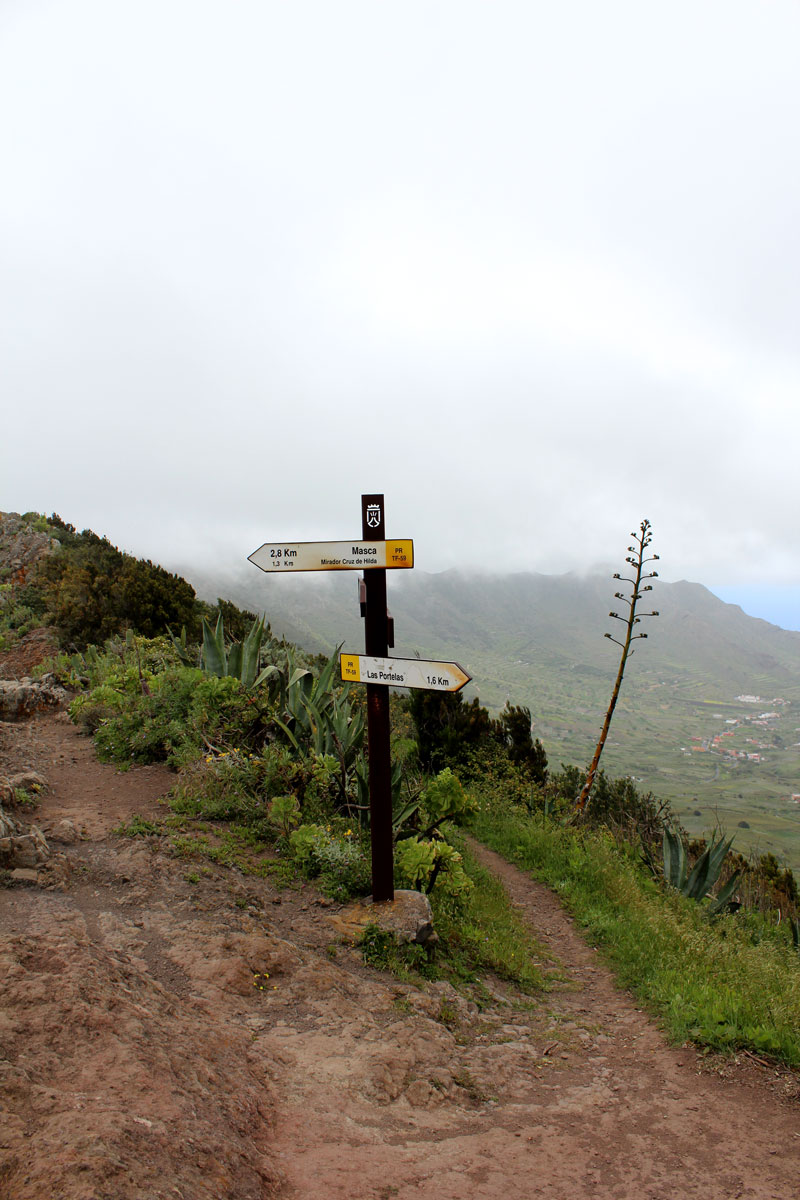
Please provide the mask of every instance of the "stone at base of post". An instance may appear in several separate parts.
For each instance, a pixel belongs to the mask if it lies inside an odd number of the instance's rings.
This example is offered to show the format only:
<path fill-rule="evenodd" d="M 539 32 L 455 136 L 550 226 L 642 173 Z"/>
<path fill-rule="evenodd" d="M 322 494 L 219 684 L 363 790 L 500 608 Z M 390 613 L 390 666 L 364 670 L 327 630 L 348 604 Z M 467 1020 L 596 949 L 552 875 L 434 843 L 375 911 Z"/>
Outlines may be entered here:
<path fill-rule="evenodd" d="M 413 890 L 397 889 L 391 901 L 375 902 L 370 898 L 351 903 L 329 919 L 338 933 L 355 941 L 360 939 L 368 925 L 375 925 L 384 931 L 392 933 L 399 944 L 412 943 L 427 946 L 435 944 L 438 938 L 434 930 L 430 901 L 425 894 Z"/>

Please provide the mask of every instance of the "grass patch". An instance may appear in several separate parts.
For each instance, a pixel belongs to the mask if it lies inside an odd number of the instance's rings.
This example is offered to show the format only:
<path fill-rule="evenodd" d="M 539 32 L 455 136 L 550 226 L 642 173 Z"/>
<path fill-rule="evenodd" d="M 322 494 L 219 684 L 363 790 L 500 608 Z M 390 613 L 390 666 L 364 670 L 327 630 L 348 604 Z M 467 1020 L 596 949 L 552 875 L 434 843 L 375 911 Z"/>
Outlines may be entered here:
<path fill-rule="evenodd" d="M 513 908 L 501 883 L 471 855 L 462 840 L 455 835 L 453 839 L 462 855 L 464 868 L 475 886 L 464 900 L 454 904 L 446 895 L 439 898 L 433 895 L 434 925 L 444 945 L 443 952 L 457 974 L 473 980 L 477 972 L 487 971 L 515 985 L 524 992 L 535 992 L 545 989 L 547 982 L 542 966 L 547 954 Z"/>
<path fill-rule="evenodd" d="M 623 851 L 605 834 L 558 827 L 550 823 L 484 808 L 473 821 L 475 836 L 556 890 L 594 944 L 598 944 L 622 984 L 630 988 L 661 1020 L 672 1038 L 720 1050 L 747 1049 L 780 1059 L 792 1066 L 800 1066 L 800 955 L 762 921 L 735 915 L 710 921 L 700 906 L 677 895 L 666 895 L 638 862 L 633 851 Z"/>
<path fill-rule="evenodd" d="M 30 809 L 35 808 L 38 803 L 39 798 L 35 791 L 31 792 L 24 788 L 14 788 L 14 803 L 19 807 L 25 809 Z"/>
<path fill-rule="evenodd" d="M 194 829 L 190 832 L 182 831 L 173 833 L 170 838 L 170 851 L 177 858 L 205 860 L 224 867 L 238 870 L 241 874 L 271 879 L 278 887 L 294 887 L 297 882 L 297 873 L 292 863 L 272 856 L 252 828 L 245 826 L 226 826 L 216 829 L 212 826 L 204 824 L 201 831 Z"/>
<path fill-rule="evenodd" d="M 112 833 L 118 836 L 137 837 L 159 836 L 165 831 L 160 823 L 148 820 L 135 813 L 128 822 L 123 822 L 112 830 Z"/>
<path fill-rule="evenodd" d="M 462 991 L 467 990 L 480 1008 L 485 997 L 481 977 L 491 974 L 508 982 L 527 995 L 545 990 L 548 982 L 540 964 L 545 958 L 542 948 L 513 909 L 501 883 L 478 863 L 455 835 L 463 861 L 463 867 L 475 885 L 470 891 L 454 897 L 434 891 L 431 896 L 434 924 L 440 942 L 429 951 L 416 944 L 398 946 L 392 934 L 369 925 L 360 944 L 365 963 L 390 972 L 405 982 L 419 982 L 423 979 L 444 979 Z"/>
<path fill-rule="evenodd" d="M 405 982 L 418 982 L 422 979 L 442 978 L 442 974 L 429 951 L 420 945 L 410 943 L 398 944 L 392 932 L 380 929 L 377 925 L 369 924 L 365 928 L 359 944 L 364 962 L 379 970 L 388 971 L 397 978 Z"/>

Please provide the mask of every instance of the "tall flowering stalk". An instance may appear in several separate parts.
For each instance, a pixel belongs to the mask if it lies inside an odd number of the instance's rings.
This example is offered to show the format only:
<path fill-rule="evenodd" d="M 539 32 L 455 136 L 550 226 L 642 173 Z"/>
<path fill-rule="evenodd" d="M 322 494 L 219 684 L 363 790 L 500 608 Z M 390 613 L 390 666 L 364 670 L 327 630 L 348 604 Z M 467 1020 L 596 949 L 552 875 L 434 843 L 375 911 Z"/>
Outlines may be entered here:
<path fill-rule="evenodd" d="M 640 524 L 639 533 L 631 532 L 634 544 L 628 547 L 628 555 L 625 560 L 633 569 L 634 578 L 623 577 L 618 572 L 613 575 L 613 579 L 628 583 L 632 590 L 629 596 L 619 591 L 614 596 L 628 605 L 628 614 L 622 616 L 612 611 L 609 616 L 620 621 L 625 626 L 623 640 L 616 638 L 610 633 L 605 633 L 605 637 L 621 647 L 622 651 L 615 683 L 600 735 L 585 783 L 576 804 L 577 810 L 581 813 L 587 805 L 618 698 L 627 661 L 634 651 L 631 644 L 634 640 L 647 638 L 647 632 L 633 632 L 642 618 L 658 616 L 658 611 L 637 614 L 637 605 L 644 593 L 652 591 L 652 585 L 644 581 L 657 577 L 658 571 L 644 572 L 645 565 L 659 559 L 659 555 L 645 556 L 652 539 L 650 520 L 645 519 Z"/>

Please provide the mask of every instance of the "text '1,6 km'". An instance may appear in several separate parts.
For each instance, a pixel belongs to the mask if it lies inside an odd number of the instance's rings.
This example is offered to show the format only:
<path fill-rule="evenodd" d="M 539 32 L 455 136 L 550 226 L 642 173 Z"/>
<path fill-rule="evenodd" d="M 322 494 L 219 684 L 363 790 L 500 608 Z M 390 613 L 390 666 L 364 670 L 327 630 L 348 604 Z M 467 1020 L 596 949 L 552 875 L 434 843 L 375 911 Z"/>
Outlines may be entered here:
<path fill-rule="evenodd" d="M 473 678 L 455 662 L 446 662 L 369 656 L 342 652 L 340 656 L 340 673 L 343 681 L 427 690 L 457 692 Z"/>
<path fill-rule="evenodd" d="M 295 571 L 390 569 L 414 568 L 413 541 L 408 539 L 398 539 L 391 541 L 349 541 L 264 544 L 248 556 L 248 560 L 265 572 L 280 571 Z"/>

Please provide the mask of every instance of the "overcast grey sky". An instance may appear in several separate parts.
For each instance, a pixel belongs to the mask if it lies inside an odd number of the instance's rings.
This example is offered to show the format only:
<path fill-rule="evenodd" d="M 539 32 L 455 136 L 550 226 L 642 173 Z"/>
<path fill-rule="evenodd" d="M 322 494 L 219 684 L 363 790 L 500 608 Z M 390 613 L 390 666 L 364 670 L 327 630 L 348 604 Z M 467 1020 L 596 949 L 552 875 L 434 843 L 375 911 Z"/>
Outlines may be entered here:
<path fill-rule="evenodd" d="M 795 496 L 800 438 L 800 157 L 800 6 L 795 0 L 486 2 L 228 1 L 0 0 L 0 365 L 3 400 L 0 509 L 51 511 L 161 562 L 240 563 L 263 540 L 346 538 L 360 532 L 360 493 L 385 492 L 390 535 L 415 538 L 418 567 L 433 571 L 454 565 L 558 572 L 617 561 L 640 518 L 651 519 L 665 577 L 800 597 L 800 533 Z"/>

